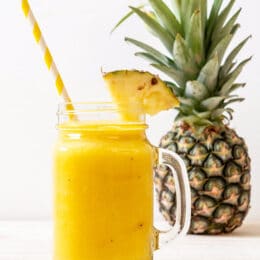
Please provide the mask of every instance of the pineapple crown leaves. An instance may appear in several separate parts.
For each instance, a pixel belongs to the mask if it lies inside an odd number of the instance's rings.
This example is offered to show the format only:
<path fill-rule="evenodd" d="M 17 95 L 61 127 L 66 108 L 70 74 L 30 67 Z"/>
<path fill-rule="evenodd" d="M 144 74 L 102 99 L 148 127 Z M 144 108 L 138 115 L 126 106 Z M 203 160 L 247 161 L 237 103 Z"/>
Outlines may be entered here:
<path fill-rule="evenodd" d="M 125 40 L 143 50 L 135 54 L 149 61 L 151 65 L 162 72 L 172 80 L 166 82 L 169 88 L 176 94 L 180 101 L 179 113 L 177 119 L 185 120 L 197 125 L 210 124 L 222 124 L 225 119 L 231 120 L 233 111 L 229 106 L 235 102 L 240 102 L 245 100 L 239 97 L 231 95 L 234 91 L 246 85 L 243 83 L 236 83 L 237 78 L 251 58 L 246 59 L 237 64 L 235 60 L 240 52 L 248 41 L 250 36 L 240 42 L 228 55 L 227 50 L 229 46 L 240 26 L 237 22 L 241 9 L 238 9 L 232 16 L 231 12 L 235 4 L 235 0 L 229 0 L 225 7 L 222 0 L 214 0 L 208 12 L 208 0 L 171 0 L 173 8 L 169 7 L 163 0 L 149 0 L 146 4 L 141 7 L 130 7 L 131 12 L 119 22 L 119 24 L 134 13 L 144 22 L 151 33 L 161 41 L 168 53 L 167 55 L 155 49 L 146 43 L 127 37 Z"/>

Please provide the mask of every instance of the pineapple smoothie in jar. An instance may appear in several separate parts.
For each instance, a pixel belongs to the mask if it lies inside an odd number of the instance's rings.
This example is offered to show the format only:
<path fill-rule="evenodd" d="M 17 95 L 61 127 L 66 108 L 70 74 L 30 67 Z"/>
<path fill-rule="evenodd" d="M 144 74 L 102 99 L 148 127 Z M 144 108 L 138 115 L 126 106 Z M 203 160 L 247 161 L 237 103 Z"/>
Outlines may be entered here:
<path fill-rule="evenodd" d="M 155 153 L 152 146 L 148 142 L 145 135 L 146 125 L 142 122 L 124 123 L 112 118 L 116 113 L 110 105 L 102 104 L 97 105 L 93 104 L 83 105 L 85 120 L 78 122 L 66 122 L 65 115 L 60 111 L 59 135 L 55 150 L 54 160 L 55 190 L 55 260 L 99 260 L 103 259 L 110 260 L 141 260 L 152 260 L 152 247 L 151 243 L 153 215 L 153 167 L 155 163 Z M 103 119 L 97 119 L 101 113 L 103 114 Z"/>
<path fill-rule="evenodd" d="M 190 222 L 190 190 L 184 164 L 180 159 L 170 152 L 164 151 L 154 147 L 148 142 L 145 132 L 147 127 L 143 114 L 135 121 L 122 121 L 117 107 L 111 103 L 82 103 L 73 105 L 73 110 L 67 111 L 68 105 L 64 104 L 60 105 L 58 113 L 59 120 L 58 125 L 58 137 L 54 151 L 54 260 L 153 260 L 153 250 L 158 249 L 159 230 L 153 228 L 153 169 L 159 158 L 162 163 L 176 170 L 175 176 L 179 205 L 177 209 L 176 227 L 171 233 L 172 237 L 187 232 Z"/>

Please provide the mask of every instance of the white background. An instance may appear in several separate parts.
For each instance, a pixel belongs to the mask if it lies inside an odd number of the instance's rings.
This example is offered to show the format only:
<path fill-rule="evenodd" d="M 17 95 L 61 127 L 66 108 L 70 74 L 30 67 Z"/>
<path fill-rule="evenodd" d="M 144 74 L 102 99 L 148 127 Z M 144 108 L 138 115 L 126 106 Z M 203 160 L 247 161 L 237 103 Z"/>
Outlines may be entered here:
<path fill-rule="evenodd" d="M 55 126 L 56 122 L 55 114 L 58 101 L 52 77 L 46 69 L 42 59 L 42 55 L 32 36 L 30 27 L 22 14 L 19 0 L 5 1 L 1 0 L 0 31 L 0 113 L 1 117 L 0 138 L 0 219 L 43 219 L 51 217 L 51 191 L 52 187 L 51 164 L 51 148 L 56 136 Z M 123 41 L 124 36 L 131 36 L 142 40 L 146 39 L 157 45 L 156 41 L 152 42 L 151 36 L 146 33 L 142 23 L 134 19 L 130 20 L 110 37 L 109 31 L 122 15 L 128 11 L 127 6 L 138 2 L 117 0 L 112 1 L 98 0 L 93 1 L 79 0 L 31 0 L 31 5 L 40 23 L 45 36 L 71 95 L 74 101 L 82 101 L 92 99 L 105 99 L 109 95 L 105 92 L 100 72 L 101 68 L 105 71 L 123 68 L 150 69 L 147 63 L 133 56 L 134 48 Z M 242 6 L 243 10 L 240 20 L 242 26 L 239 36 L 235 39 L 239 40 L 251 33 L 254 37 L 240 56 L 254 55 L 254 59 L 241 76 L 241 80 L 248 83 L 247 87 L 239 92 L 246 98 L 246 102 L 236 105 L 235 118 L 232 125 L 247 141 L 252 159 L 252 182 L 253 186 L 252 203 L 250 218 L 260 218 L 260 203 L 256 201 L 260 198 L 260 161 L 260 125 L 259 121 L 260 105 L 260 79 L 259 75 L 260 61 L 259 56 L 260 52 L 259 11 L 260 5 L 259 1 L 248 1 L 237 0 L 237 7 Z M 152 143 L 158 144 L 160 137 L 170 128 L 176 112 L 165 112 L 149 120 L 150 126 L 148 137 Z"/>

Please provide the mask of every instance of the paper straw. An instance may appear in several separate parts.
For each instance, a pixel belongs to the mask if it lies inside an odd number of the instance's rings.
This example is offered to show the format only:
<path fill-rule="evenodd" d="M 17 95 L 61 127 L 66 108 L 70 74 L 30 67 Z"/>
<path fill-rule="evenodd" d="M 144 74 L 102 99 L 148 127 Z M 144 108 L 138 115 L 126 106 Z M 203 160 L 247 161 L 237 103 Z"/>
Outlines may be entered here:
<path fill-rule="evenodd" d="M 51 72 L 52 73 L 55 80 L 56 89 L 58 93 L 59 96 L 62 97 L 67 104 L 66 107 L 67 110 L 72 112 L 74 108 L 71 102 L 71 100 L 68 93 L 66 89 L 60 73 L 59 72 L 49 49 L 43 36 L 37 21 L 33 13 L 29 4 L 28 0 L 22 0 L 22 8 L 25 16 L 29 21 L 32 27 L 33 34 L 35 39 L 37 43 L 40 47 L 42 52 L 43 52 L 45 62 L 47 67 Z M 70 115 L 70 118 L 75 118 L 72 113 L 72 115 Z"/>

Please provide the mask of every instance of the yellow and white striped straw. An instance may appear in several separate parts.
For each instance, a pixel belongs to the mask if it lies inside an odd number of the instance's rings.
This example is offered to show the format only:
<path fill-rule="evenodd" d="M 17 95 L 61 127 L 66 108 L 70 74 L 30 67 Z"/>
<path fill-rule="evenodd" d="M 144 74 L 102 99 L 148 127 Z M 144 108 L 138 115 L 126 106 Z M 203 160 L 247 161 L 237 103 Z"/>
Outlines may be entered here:
<path fill-rule="evenodd" d="M 26 18 L 28 19 L 32 27 L 34 37 L 37 43 L 40 47 L 44 55 L 44 59 L 48 69 L 49 70 L 51 71 L 54 77 L 57 91 L 59 96 L 62 97 L 67 104 L 66 108 L 69 112 L 75 109 L 71 103 L 71 100 L 66 89 L 60 73 L 59 72 L 48 47 L 40 29 L 40 28 L 34 15 L 29 4 L 28 0 L 22 0 L 22 8 Z M 75 118 L 74 116 L 70 116 L 71 118 Z"/>

